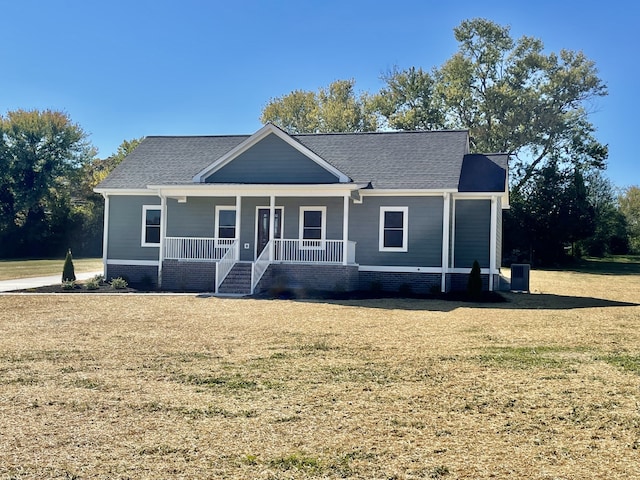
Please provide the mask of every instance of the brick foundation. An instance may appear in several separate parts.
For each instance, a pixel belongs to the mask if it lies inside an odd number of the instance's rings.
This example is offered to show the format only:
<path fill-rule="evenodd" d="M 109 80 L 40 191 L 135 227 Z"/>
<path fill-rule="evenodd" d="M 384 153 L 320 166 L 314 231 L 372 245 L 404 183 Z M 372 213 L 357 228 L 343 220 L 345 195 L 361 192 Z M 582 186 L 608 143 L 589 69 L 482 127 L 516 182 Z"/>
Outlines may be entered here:
<path fill-rule="evenodd" d="M 447 275 L 447 287 L 448 291 L 466 291 L 467 289 L 469 274 L 463 273 L 451 273 Z M 482 282 L 482 291 L 489 291 L 489 274 L 481 274 Z"/>
<path fill-rule="evenodd" d="M 124 279 L 130 284 L 143 284 L 150 285 L 154 287 L 158 284 L 158 266 L 138 265 L 119 265 L 107 264 L 106 268 L 105 277 L 106 281 L 110 281 L 114 278 L 122 277 Z"/>
<path fill-rule="evenodd" d="M 179 291 L 212 292 L 215 290 L 215 280 L 216 262 L 204 262 L 169 260 L 164 260 L 162 271 L 162 290 Z"/>
<path fill-rule="evenodd" d="M 395 272 L 360 271 L 359 274 L 359 289 L 366 291 L 375 291 L 398 292 L 421 294 L 427 294 L 441 291 L 441 274 L 437 273 Z"/>
<path fill-rule="evenodd" d="M 339 292 L 354 291 L 359 288 L 358 277 L 358 267 L 353 265 L 322 265 L 300 264 L 271 264 L 256 287 L 255 293 L 265 292 L 276 293 L 288 290 L 293 290 L 301 292 L 308 291 L 334 291 Z"/>

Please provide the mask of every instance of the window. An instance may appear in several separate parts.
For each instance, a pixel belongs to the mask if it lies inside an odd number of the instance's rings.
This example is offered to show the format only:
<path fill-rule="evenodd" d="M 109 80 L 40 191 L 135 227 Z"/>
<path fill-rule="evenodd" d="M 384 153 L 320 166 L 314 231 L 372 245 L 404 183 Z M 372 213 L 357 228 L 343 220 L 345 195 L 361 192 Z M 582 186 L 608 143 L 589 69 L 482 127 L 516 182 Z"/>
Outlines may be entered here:
<path fill-rule="evenodd" d="M 408 207 L 380 207 L 380 214 L 379 250 L 393 252 L 407 252 L 408 214 Z"/>
<path fill-rule="evenodd" d="M 142 212 L 142 240 L 141 245 L 144 247 L 158 247 L 160 243 L 161 217 L 161 208 L 157 206 L 144 205 Z"/>
<path fill-rule="evenodd" d="M 325 240 L 326 232 L 326 207 L 300 207 L 300 238 L 302 242 L 301 248 L 323 248 L 323 241 Z"/>
<path fill-rule="evenodd" d="M 217 238 L 222 239 L 236 239 L 236 211 L 235 207 L 217 206 L 216 209 L 216 223 L 215 230 Z"/>

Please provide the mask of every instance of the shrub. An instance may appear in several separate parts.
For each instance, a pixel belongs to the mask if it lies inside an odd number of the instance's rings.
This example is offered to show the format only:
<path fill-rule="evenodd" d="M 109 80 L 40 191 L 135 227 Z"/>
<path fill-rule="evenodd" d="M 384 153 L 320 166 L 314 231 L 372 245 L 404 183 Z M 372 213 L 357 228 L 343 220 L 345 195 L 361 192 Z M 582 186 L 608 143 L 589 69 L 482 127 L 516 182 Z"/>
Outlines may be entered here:
<path fill-rule="evenodd" d="M 95 290 L 99 289 L 100 285 L 100 282 L 95 278 L 88 280 L 85 285 L 87 290 Z"/>
<path fill-rule="evenodd" d="M 72 280 L 64 280 L 61 285 L 63 290 L 71 290 L 75 288 L 75 282 Z"/>
<path fill-rule="evenodd" d="M 480 266 L 477 260 L 475 260 L 472 267 L 468 280 L 467 288 L 467 292 L 471 298 L 477 299 L 481 296 L 482 292 L 482 284 L 481 271 Z"/>
<path fill-rule="evenodd" d="M 111 287 L 114 289 L 123 289 L 127 288 L 128 284 L 122 277 L 116 277 L 118 278 L 113 278 L 111 281 Z"/>
<path fill-rule="evenodd" d="M 105 277 L 102 275 L 100 274 L 96 274 L 91 280 L 95 282 L 99 285 L 104 284 L 105 282 Z"/>
<path fill-rule="evenodd" d="M 75 281 L 76 279 L 73 262 L 70 248 L 66 255 L 66 256 L 63 268 L 62 278 L 62 282 L 69 281 Z"/>

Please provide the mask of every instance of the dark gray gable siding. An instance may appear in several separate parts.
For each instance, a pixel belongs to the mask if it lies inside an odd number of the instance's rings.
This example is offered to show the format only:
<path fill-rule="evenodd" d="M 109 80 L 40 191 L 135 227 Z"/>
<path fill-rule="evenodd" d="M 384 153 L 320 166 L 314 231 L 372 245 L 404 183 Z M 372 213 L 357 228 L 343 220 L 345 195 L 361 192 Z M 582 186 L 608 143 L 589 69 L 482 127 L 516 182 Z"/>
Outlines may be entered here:
<path fill-rule="evenodd" d="M 508 155 L 504 154 L 493 154 L 489 155 L 479 154 L 470 154 L 464 156 L 458 187 L 459 192 L 504 192 L 507 180 L 507 169 Z"/>
<path fill-rule="evenodd" d="M 333 174 L 274 134 L 270 134 L 259 142 L 205 179 L 205 183 L 238 183 L 261 184 L 310 184 L 337 183 L 339 179 Z"/>
<path fill-rule="evenodd" d="M 349 230 L 349 236 L 351 240 L 356 241 L 356 263 L 363 265 L 440 267 L 442 262 L 443 197 L 439 196 L 421 197 L 387 197 L 365 196 L 362 204 L 354 204 L 350 205 Z M 379 226 L 380 210 L 381 206 L 408 206 L 408 252 L 379 252 Z"/>
<path fill-rule="evenodd" d="M 141 247 L 142 223 L 142 205 L 160 205 L 160 198 L 152 196 L 109 196 L 108 253 L 107 259 L 146 260 L 159 260 L 159 247 Z"/>
<path fill-rule="evenodd" d="M 490 261 L 490 236 L 491 200 L 455 200 L 455 223 L 454 268 L 471 268 L 476 259 L 482 268 L 488 268 Z"/>

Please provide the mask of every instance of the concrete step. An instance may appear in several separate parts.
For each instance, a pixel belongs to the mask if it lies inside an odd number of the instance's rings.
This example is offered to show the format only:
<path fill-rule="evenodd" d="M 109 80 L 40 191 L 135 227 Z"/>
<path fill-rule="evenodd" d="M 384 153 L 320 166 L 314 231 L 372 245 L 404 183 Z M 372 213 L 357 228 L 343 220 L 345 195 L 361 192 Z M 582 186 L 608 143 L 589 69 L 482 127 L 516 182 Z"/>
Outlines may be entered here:
<path fill-rule="evenodd" d="M 218 289 L 218 293 L 227 294 L 247 295 L 251 293 L 251 276 L 252 264 L 248 263 L 236 263 L 223 282 Z"/>

